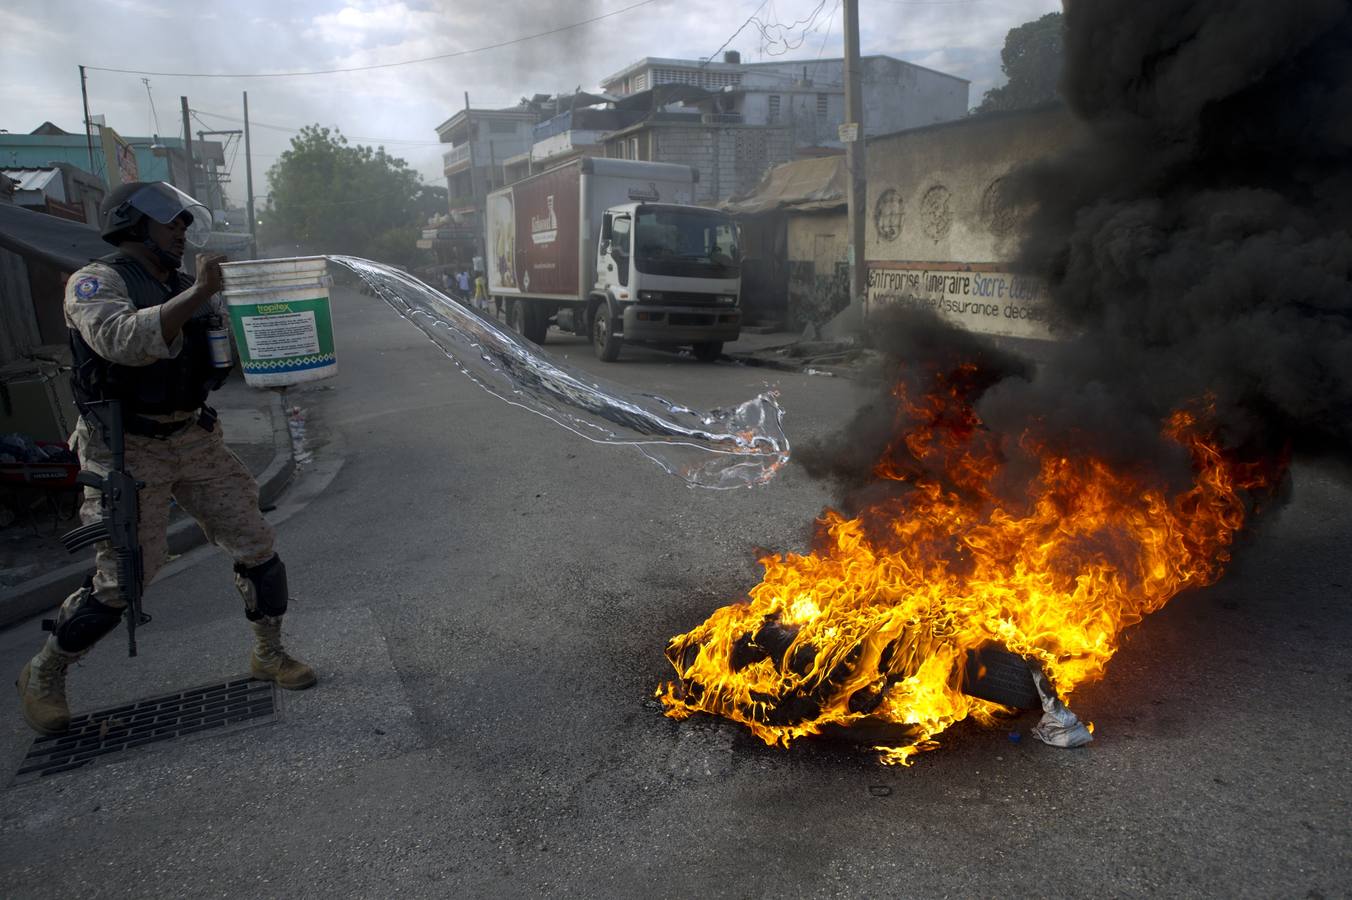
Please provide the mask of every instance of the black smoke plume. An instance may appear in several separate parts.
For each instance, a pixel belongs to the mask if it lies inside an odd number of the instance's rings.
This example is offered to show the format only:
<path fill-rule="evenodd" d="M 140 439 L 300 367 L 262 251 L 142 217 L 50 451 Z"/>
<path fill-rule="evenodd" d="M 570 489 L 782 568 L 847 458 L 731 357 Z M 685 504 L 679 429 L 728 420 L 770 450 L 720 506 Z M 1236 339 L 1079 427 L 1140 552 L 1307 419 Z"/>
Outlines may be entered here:
<path fill-rule="evenodd" d="M 1352 5 L 1342 0 L 1157 0 L 1079 0 L 1068 5 L 1063 97 L 1084 128 L 1080 145 L 1016 172 L 1011 190 L 1036 206 L 1027 223 L 1019 266 L 1046 279 L 1056 320 L 1068 336 L 1031 378 L 999 362 L 977 408 L 985 424 L 1004 436 L 1008 457 L 1017 457 L 1016 437 L 1031 426 L 1054 449 L 1167 471 L 1186 461 L 1160 438 L 1160 423 L 1174 410 L 1208 398 L 1214 405 L 1213 425 L 1224 449 L 1248 456 L 1320 456 L 1352 461 Z M 850 459 L 808 453 L 818 471 L 840 478 Z M 861 418 L 852 434 L 870 440 Z"/>

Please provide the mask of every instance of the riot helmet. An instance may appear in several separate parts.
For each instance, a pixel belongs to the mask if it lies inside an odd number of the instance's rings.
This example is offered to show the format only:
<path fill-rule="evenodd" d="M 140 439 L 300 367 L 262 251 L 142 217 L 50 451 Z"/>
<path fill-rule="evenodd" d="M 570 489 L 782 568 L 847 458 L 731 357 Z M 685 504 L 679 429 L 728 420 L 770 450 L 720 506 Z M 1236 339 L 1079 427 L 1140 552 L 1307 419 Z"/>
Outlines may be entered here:
<path fill-rule="evenodd" d="M 132 237 L 128 233 L 144 216 L 166 225 L 185 213 L 189 222 L 185 236 L 186 243 L 196 248 L 204 247 L 212 227 L 211 213 L 203 204 L 169 184 L 162 182 L 131 182 L 119 186 L 109 194 L 102 204 L 102 238 L 113 246 Z"/>

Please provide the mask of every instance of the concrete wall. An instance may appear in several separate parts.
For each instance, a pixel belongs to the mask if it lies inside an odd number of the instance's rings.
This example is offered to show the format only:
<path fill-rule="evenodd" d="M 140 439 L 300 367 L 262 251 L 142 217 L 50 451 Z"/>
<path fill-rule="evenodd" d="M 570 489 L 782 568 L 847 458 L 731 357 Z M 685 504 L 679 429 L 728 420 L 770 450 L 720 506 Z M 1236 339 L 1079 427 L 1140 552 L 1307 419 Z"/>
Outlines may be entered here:
<path fill-rule="evenodd" d="M 796 146 L 840 146 L 837 127 L 844 122 L 843 62 L 832 60 L 806 66 L 807 80 L 801 80 L 803 65 L 787 65 L 781 70 L 750 70 L 741 85 L 746 92 L 737 108 L 748 125 L 769 124 L 771 97 L 779 97 L 778 123 L 792 127 Z M 878 135 L 963 118 L 968 112 L 969 84 L 964 80 L 888 58 L 868 57 L 862 63 L 862 87 L 866 135 Z M 818 115 L 818 96 L 826 99 L 826 115 Z"/>
<path fill-rule="evenodd" d="M 879 57 L 869 57 L 862 62 L 862 99 L 865 112 L 864 133 L 870 136 L 884 134 L 901 129 L 915 128 L 966 117 L 969 105 L 969 83 L 934 71 Z"/>
<path fill-rule="evenodd" d="M 753 189 L 770 166 L 793 159 L 792 132 L 787 128 L 762 128 L 742 126 L 666 126 L 649 129 L 651 161 L 675 163 L 694 166 L 699 172 L 699 182 L 696 186 L 695 203 L 713 205 L 738 193 Z"/>
<path fill-rule="evenodd" d="M 824 88 L 820 91 L 810 89 L 806 90 L 751 92 L 744 95 L 739 109 L 746 125 L 777 124 L 790 129 L 796 147 L 839 146 L 838 127 L 844 120 L 844 94 L 837 88 Z M 774 124 L 770 120 L 770 99 L 773 95 L 779 97 L 779 112 Z M 818 115 L 818 96 L 825 96 L 827 112 L 825 116 Z"/>
<path fill-rule="evenodd" d="M 482 117 L 475 115 L 474 161 L 477 167 L 501 166 L 504 160 L 530 150 L 534 140 L 534 122 L 527 120 L 495 120 L 486 116 Z M 493 127 L 504 128 L 510 124 L 512 131 L 494 131 Z"/>
<path fill-rule="evenodd" d="M 872 136 L 961 118 L 967 116 L 970 84 L 962 79 L 886 57 L 866 57 L 860 63 L 866 134 Z M 749 125 L 767 122 L 769 96 L 779 95 L 782 115 L 787 117 L 792 106 L 792 119 L 800 121 L 805 132 L 817 127 L 822 135 L 820 143 L 838 144 L 836 127 L 844 122 L 843 65 L 842 60 L 829 60 L 818 63 L 784 64 L 773 69 L 757 67 L 748 71 L 741 87 L 747 91 L 743 112 Z M 828 114 L 818 126 L 816 111 L 818 93 L 828 95 Z M 801 80 L 805 68 L 807 80 Z"/>
<path fill-rule="evenodd" d="M 870 308 L 894 301 L 925 305 L 973 330 L 1016 337 L 1048 337 L 1039 313 L 1044 300 L 1042 286 L 1009 271 L 1008 263 L 1017 249 L 1020 223 L 1026 211 L 1014 207 L 1001 193 L 1001 179 L 1017 165 L 1049 154 L 1075 140 L 1079 126 L 1062 108 L 982 116 L 870 140 L 867 147 L 868 213 L 866 231 Z"/>
<path fill-rule="evenodd" d="M 786 221 L 786 251 L 788 263 L 787 310 L 790 327 L 825 323 L 848 305 L 848 234 L 846 213 L 843 208 L 838 211 L 806 213 L 788 213 Z"/>

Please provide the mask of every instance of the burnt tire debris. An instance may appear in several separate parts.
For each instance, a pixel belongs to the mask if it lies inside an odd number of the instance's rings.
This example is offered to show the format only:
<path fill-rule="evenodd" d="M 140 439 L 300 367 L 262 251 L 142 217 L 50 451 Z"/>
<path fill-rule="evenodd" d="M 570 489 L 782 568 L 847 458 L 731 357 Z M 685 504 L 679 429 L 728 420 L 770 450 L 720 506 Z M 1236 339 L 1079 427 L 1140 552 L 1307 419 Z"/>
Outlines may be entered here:
<path fill-rule="evenodd" d="M 822 736 L 852 743 L 875 745 L 905 745 L 917 739 L 917 729 L 878 714 L 891 688 L 909 676 L 912 660 L 899 658 L 905 642 L 899 637 L 885 644 L 873 665 L 874 672 L 866 676 L 859 670 L 866 660 L 862 641 L 827 666 L 820 663 L 818 647 L 799 639 L 800 627 L 768 614 L 755 632 L 745 632 L 728 647 L 728 668 L 735 674 L 768 660 L 782 676 L 780 683 L 788 688 L 779 694 L 751 690 L 748 702 L 739 704 L 737 709 L 746 719 L 771 728 L 790 728 L 814 722 L 844 699 L 849 714 L 859 717 L 846 722 L 826 721 L 815 730 Z M 957 676 L 961 693 L 1008 708 L 1009 712 L 1038 709 L 1042 704 L 1029 660 L 993 642 L 968 651 Z M 667 657 L 679 676 L 673 684 L 673 700 L 697 705 L 711 688 L 692 673 L 705 644 L 692 641 L 668 645 Z M 842 692 L 862 680 L 866 683 L 842 696 Z"/>

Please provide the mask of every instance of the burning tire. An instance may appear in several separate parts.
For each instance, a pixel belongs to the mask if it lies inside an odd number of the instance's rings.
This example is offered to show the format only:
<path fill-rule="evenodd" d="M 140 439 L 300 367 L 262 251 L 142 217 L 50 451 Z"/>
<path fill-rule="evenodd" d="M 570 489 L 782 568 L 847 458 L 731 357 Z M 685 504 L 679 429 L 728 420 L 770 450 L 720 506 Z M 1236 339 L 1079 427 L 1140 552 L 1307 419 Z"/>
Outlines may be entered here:
<path fill-rule="evenodd" d="M 1041 701 L 1031 671 L 1023 658 L 995 644 L 988 644 L 982 648 L 967 651 L 962 690 L 967 695 L 1019 709 L 1039 708 Z"/>
<path fill-rule="evenodd" d="M 873 745 L 903 746 L 926 737 L 922 727 L 896 720 L 885 709 L 889 691 L 916 674 L 916 646 L 903 634 L 881 647 L 858 642 L 846 652 L 824 657 L 813 643 L 800 639 L 801 626 L 782 622 L 777 615 L 767 615 L 755 631 L 746 631 L 707 655 L 708 640 L 688 635 L 669 644 L 666 653 L 679 678 L 668 686 L 667 704 L 693 711 L 716 711 L 749 725 L 756 734 L 771 743 L 829 711 L 855 714 L 848 724 L 828 723 L 818 731 L 828 737 Z M 1017 709 L 1035 709 L 1042 705 L 1033 673 L 1024 658 L 995 643 L 950 656 L 955 667 L 947 684 L 967 695 Z M 743 695 L 730 694 L 720 668 L 730 676 L 753 672 L 759 666 L 758 683 Z M 697 663 L 702 659 L 715 662 L 714 677 L 706 680 Z"/>

